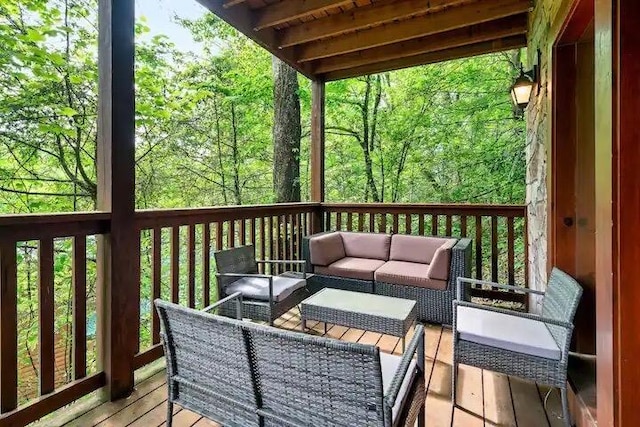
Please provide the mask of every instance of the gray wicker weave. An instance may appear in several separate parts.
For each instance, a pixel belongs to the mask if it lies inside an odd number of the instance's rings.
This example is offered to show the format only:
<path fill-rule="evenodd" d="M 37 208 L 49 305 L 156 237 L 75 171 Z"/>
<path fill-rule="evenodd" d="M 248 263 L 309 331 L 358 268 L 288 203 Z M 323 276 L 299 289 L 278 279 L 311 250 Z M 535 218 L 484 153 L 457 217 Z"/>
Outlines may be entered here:
<path fill-rule="evenodd" d="M 172 408 L 175 403 L 226 426 L 289 426 L 293 427 L 314 426 L 378 426 L 382 427 L 413 426 L 417 420 L 420 427 L 424 426 L 425 389 L 424 384 L 424 327 L 418 325 L 389 386 L 383 391 L 380 350 L 375 346 L 353 343 L 281 330 L 271 327 L 208 314 L 157 299 L 155 303 L 161 319 L 162 330 L 161 335 L 167 358 L 167 381 L 169 386 L 168 425 L 172 423 Z M 392 409 L 413 359 L 417 370 L 394 419 Z M 230 305 L 228 297 L 221 305 Z"/>
<path fill-rule="evenodd" d="M 472 240 L 464 238 L 459 240 L 452 249 L 449 277 L 447 289 L 441 290 L 379 282 L 366 281 L 333 276 L 315 274 L 309 281 L 309 287 L 312 293 L 325 287 L 364 292 L 371 292 L 381 295 L 417 301 L 417 317 L 419 321 L 451 325 L 452 321 L 452 303 L 455 298 L 456 281 L 457 277 L 467 277 L 471 275 Z M 309 261 L 310 257 L 309 248 L 309 240 L 314 235 L 306 237 L 303 241 L 303 257 L 307 260 L 305 267 L 309 273 L 313 273 L 313 266 Z"/>
<path fill-rule="evenodd" d="M 218 295 L 223 298 L 227 293 L 224 288 L 242 277 L 259 277 L 269 280 L 269 301 L 245 298 L 243 300 L 243 313 L 245 317 L 255 320 L 266 321 L 273 325 L 274 320 L 281 316 L 311 294 L 306 286 L 297 290 L 281 301 L 275 301 L 273 297 L 273 276 L 258 274 L 258 264 L 305 265 L 305 260 L 256 260 L 254 246 L 248 245 L 216 252 L 214 255 L 216 259 Z M 232 307 L 223 306 L 220 310 L 221 315 L 232 317 L 236 314 Z M 301 272 L 302 278 L 306 278 L 306 272 Z"/>
<path fill-rule="evenodd" d="M 551 273 L 545 292 L 464 278 L 458 279 L 458 298 L 454 303 L 454 315 L 458 306 L 471 307 L 540 321 L 544 323 L 561 351 L 560 361 L 462 340 L 456 332 L 456 315 L 454 319 L 452 398 L 455 405 L 456 399 L 457 367 L 460 363 L 523 378 L 532 381 L 554 387 L 558 387 L 561 391 L 563 414 L 566 425 L 571 425 L 567 397 L 567 367 L 571 338 L 573 330 L 573 320 L 582 292 L 580 285 L 570 276 L 555 267 Z M 470 284 L 490 285 L 502 289 L 544 295 L 541 315 L 511 311 L 472 303 L 467 301 L 465 288 Z"/>
<path fill-rule="evenodd" d="M 326 288 L 301 302 L 302 329 L 306 329 L 306 321 L 313 320 L 325 323 L 325 331 L 327 323 L 336 324 L 396 336 L 402 338 L 403 350 L 405 345 L 405 337 L 410 328 L 416 322 L 416 302 L 412 301 L 378 295 L 374 295 L 336 289 Z"/>

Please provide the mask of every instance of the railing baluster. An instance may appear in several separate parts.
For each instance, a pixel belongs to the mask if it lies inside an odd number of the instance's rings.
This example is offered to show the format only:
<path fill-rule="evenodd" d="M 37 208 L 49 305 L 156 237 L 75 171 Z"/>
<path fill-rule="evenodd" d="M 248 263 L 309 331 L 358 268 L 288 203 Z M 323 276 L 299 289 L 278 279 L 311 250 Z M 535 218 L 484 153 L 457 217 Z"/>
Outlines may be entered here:
<path fill-rule="evenodd" d="M 508 262 L 508 285 L 515 285 L 515 273 L 514 269 L 515 265 L 514 244 L 515 239 L 514 236 L 514 217 L 507 217 L 507 230 Z"/>
<path fill-rule="evenodd" d="M 347 215 L 347 231 L 353 231 L 352 228 L 353 221 L 353 217 L 352 212 L 348 212 Z"/>
<path fill-rule="evenodd" d="M 476 279 L 482 280 L 483 276 L 482 265 L 482 218 L 479 214 L 475 217 L 476 249 L 475 253 L 476 257 Z"/>
<path fill-rule="evenodd" d="M 268 220 L 269 238 L 268 243 L 269 241 L 269 260 L 277 259 L 274 255 L 274 249 L 277 245 L 276 238 L 274 235 L 274 224 L 273 217 L 269 215 Z M 268 267 L 269 274 L 273 274 L 274 270 L 273 265 L 265 266 L 265 270 Z"/>
<path fill-rule="evenodd" d="M 260 244 L 260 259 L 262 260 L 266 259 L 266 253 L 265 230 L 265 221 L 264 217 L 260 217 L 259 220 L 259 226 L 260 238 L 259 236 Z M 265 272 L 265 267 L 264 265 L 260 265 L 260 272 L 263 273 Z"/>
<path fill-rule="evenodd" d="M 438 234 L 438 215 L 436 214 L 432 214 L 431 217 L 431 232 L 432 236 L 437 236 Z"/>
<path fill-rule="evenodd" d="M 325 215 L 325 231 L 327 231 L 331 230 L 331 212 L 326 212 Z"/>
<path fill-rule="evenodd" d="M 424 214 L 420 213 L 419 215 L 418 213 L 418 221 L 419 235 L 422 236 L 425 234 L 425 223 Z"/>
<path fill-rule="evenodd" d="M 498 248 L 498 222 L 496 216 L 492 216 L 491 219 L 491 279 L 494 283 L 498 281 L 498 259 L 499 255 Z"/>
<path fill-rule="evenodd" d="M 17 378 L 17 280 L 16 247 L 15 242 L 11 241 L 0 242 L 0 310 L 1 314 L 0 320 L 0 413 L 9 412 L 17 407 L 17 389 L 18 385 Z"/>
<path fill-rule="evenodd" d="M 375 214 L 371 212 L 369 214 L 369 232 L 375 232 Z"/>
<path fill-rule="evenodd" d="M 301 237 L 302 239 L 301 224 L 302 220 L 301 215 L 303 214 L 293 214 L 293 223 L 292 227 L 293 231 L 294 241 L 295 242 L 292 246 L 292 251 L 293 257 L 291 258 L 297 260 L 301 259 Z M 295 268 L 292 270 L 296 270 Z"/>
<path fill-rule="evenodd" d="M 206 221 L 203 225 L 202 240 L 202 263 L 203 307 L 206 307 L 210 305 L 210 263 L 211 259 L 210 248 L 211 241 L 210 230 L 210 224 Z"/>
<path fill-rule="evenodd" d="M 38 256 L 39 266 L 39 285 L 38 289 L 39 301 L 39 363 L 40 367 L 39 374 L 39 393 L 41 396 L 54 391 L 55 365 L 54 317 L 54 246 L 53 239 L 44 239 L 39 241 L 39 252 Z"/>
<path fill-rule="evenodd" d="M 405 233 L 410 235 L 411 233 L 412 235 L 412 214 L 408 213 L 406 214 L 405 215 Z"/>
<path fill-rule="evenodd" d="M 161 228 L 153 228 L 152 235 L 152 300 L 160 298 L 161 292 L 161 248 L 162 244 L 161 233 L 162 233 Z M 159 335 L 160 329 L 160 324 L 158 315 L 155 309 L 152 306 L 152 344 L 157 344 L 161 341 Z"/>
<path fill-rule="evenodd" d="M 195 308 L 195 252 L 196 240 L 195 225 L 192 224 L 188 226 L 188 284 L 187 303 L 190 308 Z"/>
<path fill-rule="evenodd" d="M 244 219 L 240 219 L 239 222 L 239 235 L 240 245 L 244 246 L 245 244 L 246 246 L 246 228 L 245 230 L 246 224 L 246 220 Z"/>
<path fill-rule="evenodd" d="M 236 239 L 235 238 L 235 220 L 230 220 L 226 223 L 228 224 L 227 237 L 227 247 L 230 248 L 234 248 Z"/>
<path fill-rule="evenodd" d="M 358 231 L 360 232 L 364 231 L 364 215 L 366 215 L 362 212 L 358 213 Z"/>
<path fill-rule="evenodd" d="M 224 231 L 223 226 L 223 222 L 217 222 L 215 223 L 216 229 L 216 243 L 215 250 L 218 251 L 223 250 L 223 237 Z"/>
<path fill-rule="evenodd" d="M 397 234 L 399 231 L 399 215 L 397 214 L 393 214 L 392 217 L 393 224 L 393 228 L 392 229 L 394 234 Z"/>
<path fill-rule="evenodd" d="M 450 215 L 446 215 L 445 231 L 446 236 L 451 236 L 452 230 L 452 216 Z"/>
<path fill-rule="evenodd" d="M 86 236 L 76 236 L 73 240 L 73 252 L 72 250 L 73 262 L 72 266 L 73 274 L 72 278 L 73 294 L 73 321 L 72 325 L 73 331 L 73 379 L 77 380 L 86 377 L 86 353 L 87 349 L 86 330 L 87 313 L 86 306 L 86 276 L 87 268 L 86 263 L 87 257 L 86 252 Z"/>
<path fill-rule="evenodd" d="M 379 231 L 385 233 L 387 232 L 387 216 L 384 212 L 383 214 L 381 214 L 380 222 L 380 226 Z"/>
<path fill-rule="evenodd" d="M 256 245 L 256 218 L 251 218 L 249 221 L 249 235 L 250 243 L 255 249 Z"/>
<path fill-rule="evenodd" d="M 342 231 L 342 216 L 341 212 L 337 212 L 336 215 L 336 230 L 338 231 Z"/>
<path fill-rule="evenodd" d="M 460 223 L 461 237 L 467 237 L 467 217 L 466 215 L 462 215 L 460 218 Z"/>
<path fill-rule="evenodd" d="M 171 242 L 171 289 L 171 301 L 175 303 L 179 303 L 179 273 L 180 251 L 180 230 L 178 226 L 172 227 Z"/>

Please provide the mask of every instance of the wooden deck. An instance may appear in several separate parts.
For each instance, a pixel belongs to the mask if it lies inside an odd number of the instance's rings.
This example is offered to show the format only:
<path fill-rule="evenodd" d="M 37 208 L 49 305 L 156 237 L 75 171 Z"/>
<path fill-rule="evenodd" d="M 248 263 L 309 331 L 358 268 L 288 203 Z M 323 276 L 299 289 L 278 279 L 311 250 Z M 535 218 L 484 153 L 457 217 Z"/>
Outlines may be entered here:
<path fill-rule="evenodd" d="M 534 384 L 491 372 L 460 365 L 458 406 L 454 409 L 451 403 L 451 369 L 452 335 L 450 329 L 435 325 L 427 325 L 425 341 L 426 373 L 428 392 L 426 403 L 426 425 L 430 427 L 451 426 L 462 426 L 466 427 L 485 426 L 553 427 L 562 425 L 559 395 L 555 389 L 549 396 L 545 411 L 543 402 L 548 389 Z M 47 425 L 61 425 L 77 427 L 102 426 L 121 426 L 144 427 L 162 426 L 166 419 L 166 402 L 167 394 L 164 370 L 139 383 L 135 391 L 129 398 L 84 409 L 84 413 L 73 406 L 61 413 L 57 424 L 55 418 L 48 421 Z M 329 325 L 327 336 L 349 341 L 378 345 L 383 351 L 401 353 L 401 345 L 396 337 L 350 328 Z M 218 425 L 189 411 L 175 407 L 174 426 L 179 427 L 193 426 L 197 427 Z M 291 311 L 276 321 L 278 327 L 300 330 L 300 318 L 298 313 Z M 324 324 L 308 322 L 318 336 L 324 334 Z M 70 413 L 74 417 L 70 422 Z"/>

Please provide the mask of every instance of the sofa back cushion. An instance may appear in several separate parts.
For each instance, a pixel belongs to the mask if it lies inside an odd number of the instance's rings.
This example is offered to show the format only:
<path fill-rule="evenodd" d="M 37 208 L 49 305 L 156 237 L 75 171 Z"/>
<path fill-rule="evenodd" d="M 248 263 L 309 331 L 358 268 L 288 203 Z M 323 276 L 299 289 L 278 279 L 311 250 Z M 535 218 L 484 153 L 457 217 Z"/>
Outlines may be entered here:
<path fill-rule="evenodd" d="M 411 262 L 427 264 L 431 263 L 438 249 L 450 240 L 445 238 L 417 236 L 394 234 L 392 237 L 390 255 L 390 260 Z"/>
<path fill-rule="evenodd" d="M 309 242 L 310 260 L 313 265 L 327 266 L 340 259 L 345 258 L 345 249 L 343 244 L 343 240 L 339 232 L 333 232 L 331 233 L 323 234 L 310 238 Z"/>
<path fill-rule="evenodd" d="M 377 259 L 387 261 L 389 258 L 389 254 L 391 243 L 391 236 L 387 234 L 375 233 L 341 232 L 342 239 L 344 246 L 345 253 L 347 257 L 362 258 Z"/>
<path fill-rule="evenodd" d="M 458 240 L 452 239 L 446 239 L 445 243 L 440 246 L 435 253 L 430 264 L 428 274 L 429 279 L 448 281 L 449 276 L 451 257 L 451 250 Z"/>

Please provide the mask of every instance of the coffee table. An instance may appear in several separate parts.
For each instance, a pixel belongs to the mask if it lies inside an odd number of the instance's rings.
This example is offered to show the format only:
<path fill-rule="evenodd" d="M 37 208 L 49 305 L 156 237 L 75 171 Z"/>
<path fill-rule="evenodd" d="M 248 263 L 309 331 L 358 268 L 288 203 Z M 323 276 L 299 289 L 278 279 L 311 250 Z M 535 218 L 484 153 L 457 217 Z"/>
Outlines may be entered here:
<path fill-rule="evenodd" d="M 416 320 L 416 301 L 392 297 L 330 288 L 326 288 L 301 302 L 301 311 L 302 329 L 306 332 L 306 321 L 313 320 L 325 323 L 325 334 L 327 323 L 336 324 L 401 337 L 403 352 L 405 348 L 405 337 L 409 329 Z"/>

